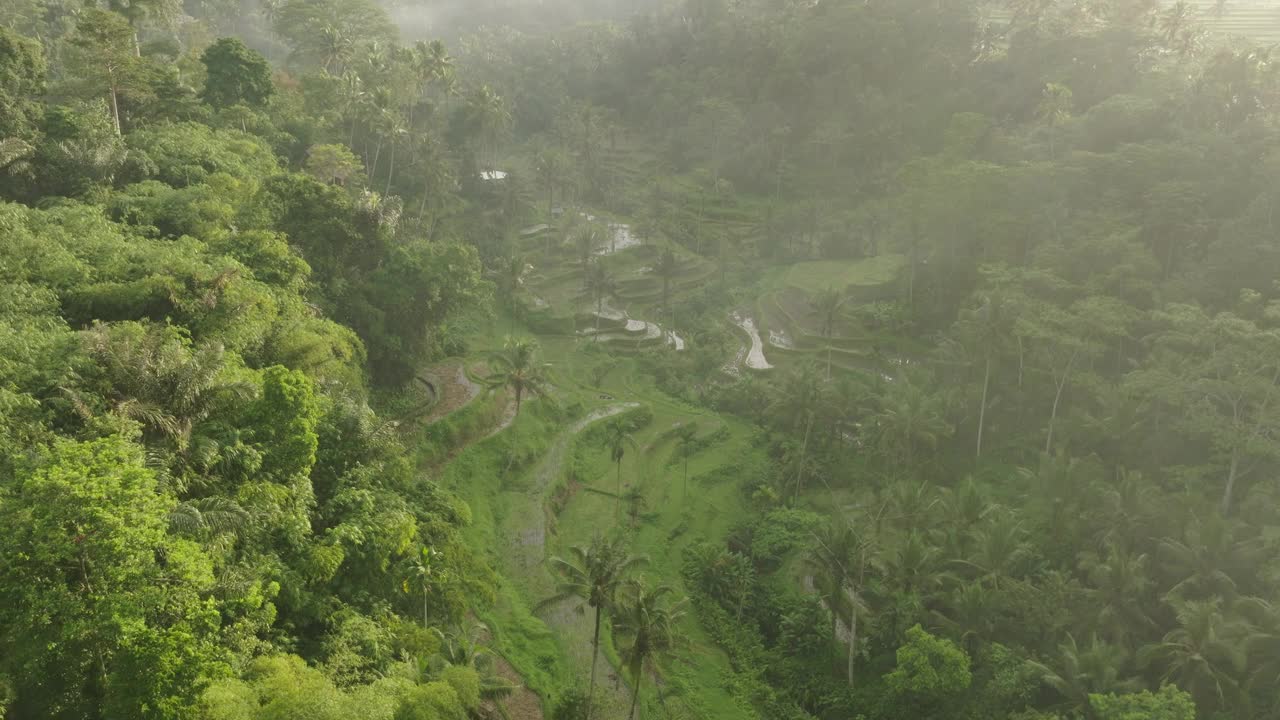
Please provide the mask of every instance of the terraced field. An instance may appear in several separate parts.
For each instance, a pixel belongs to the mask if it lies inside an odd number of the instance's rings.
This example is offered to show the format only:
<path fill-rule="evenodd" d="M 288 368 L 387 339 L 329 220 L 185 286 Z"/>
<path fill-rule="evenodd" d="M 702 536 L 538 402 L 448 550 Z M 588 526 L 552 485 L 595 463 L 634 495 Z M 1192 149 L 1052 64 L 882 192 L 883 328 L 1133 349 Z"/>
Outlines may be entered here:
<path fill-rule="evenodd" d="M 1240 38 L 1252 43 L 1265 44 L 1280 43 L 1280 4 L 1272 0 L 1186 0 L 1194 11 L 1196 21 L 1212 34 L 1224 39 Z M 1000 3 L 991 3 L 986 13 L 989 20 L 998 23 L 1008 22 L 1008 10 Z M 1161 0 L 1164 6 L 1172 5 L 1174 0 Z"/>

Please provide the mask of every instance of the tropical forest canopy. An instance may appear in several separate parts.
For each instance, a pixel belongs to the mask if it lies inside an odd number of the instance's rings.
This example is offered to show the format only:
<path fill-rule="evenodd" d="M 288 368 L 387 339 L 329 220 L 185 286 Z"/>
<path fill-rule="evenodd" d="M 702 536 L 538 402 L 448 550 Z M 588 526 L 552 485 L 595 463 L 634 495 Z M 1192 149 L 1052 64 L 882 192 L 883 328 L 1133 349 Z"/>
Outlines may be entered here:
<path fill-rule="evenodd" d="M 1252 5 L 1141 0 L 651 0 L 431 2 L 426 0 L 0 0 L 0 719 L 387 720 L 693 718 L 719 720 L 1273 720 L 1280 716 L 1280 113 L 1280 66 L 1269 47 L 1207 28 L 1240 28 Z"/>

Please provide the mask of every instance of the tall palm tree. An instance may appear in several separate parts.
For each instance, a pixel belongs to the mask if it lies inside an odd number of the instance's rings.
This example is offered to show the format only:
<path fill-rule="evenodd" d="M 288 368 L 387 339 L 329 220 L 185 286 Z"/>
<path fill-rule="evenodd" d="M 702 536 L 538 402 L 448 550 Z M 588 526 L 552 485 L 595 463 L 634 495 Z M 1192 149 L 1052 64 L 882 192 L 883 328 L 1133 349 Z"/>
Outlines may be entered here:
<path fill-rule="evenodd" d="M 495 652 L 484 644 L 483 639 L 489 635 L 489 627 L 477 622 L 466 628 L 460 626 L 445 630 L 430 628 L 439 642 L 439 649 L 431 656 L 418 659 L 419 676 L 423 682 L 436 676 L 447 667 L 468 667 L 476 671 L 480 681 L 480 696 L 485 699 L 494 700 L 508 696 L 519 688 L 499 674 L 494 667 Z"/>
<path fill-rule="evenodd" d="M 677 277 L 681 269 L 679 260 L 672 249 L 668 248 L 663 251 L 653 269 L 656 274 L 662 279 L 662 299 L 664 312 L 669 309 L 670 290 L 672 281 Z"/>
<path fill-rule="evenodd" d="M 603 232 L 599 224 L 594 222 L 585 222 L 571 231 L 571 237 L 578 254 L 578 258 L 582 270 L 584 287 L 588 287 L 590 262 L 596 249 L 603 240 Z"/>
<path fill-rule="evenodd" d="M 833 521 L 814 535 L 814 543 L 805 559 L 805 564 L 815 572 L 816 584 L 831 613 L 832 621 L 832 635 L 836 634 L 836 619 L 842 612 L 847 613 L 849 633 L 847 656 L 847 682 L 852 686 L 854 662 L 857 655 L 858 619 L 869 610 L 864 597 L 868 571 L 878 563 L 878 549 L 871 537 L 855 530 L 850 523 Z"/>
<path fill-rule="evenodd" d="M 786 376 L 778 387 L 775 400 L 769 407 L 769 411 L 777 420 L 781 426 L 793 432 L 802 432 L 802 442 L 798 458 L 795 487 L 797 497 L 803 488 L 803 482 L 808 446 L 814 423 L 822 407 L 823 396 L 821 390 L 820 382 L 811 366 L 806 365 Z"/>
<path fill-rule="evenodd" d="M 634 685 L 628 719 L 634 718 L 644 673 L 660 657 L 671 652 L 683 643 L 684 637 L 677 626 L 686 613 L 684 600 L 672 604 L 667 598 L 675 591 L 671 586 L 665 585 L 649 588 L 640 581 L 633 580 L 628 583 L 629 592 L 614 616 L 615 634 L 625 641 L 619 654 L 631 673 Z"/>
<path fill-rule="evenodd" d="M 1202 709 L 1206 711 L 1230 705 L 1240 697 L 1241 679 L 1245 677 L 1248 660 L 1248 642 L 1253 634 L 1251 626 L 1242 618 L 1224 614 L 1221 600 L 1215 598 L 1205 601 L 1185 601 L 1177 607 L 1178 626 L 1167 633 L 1160 642 L 1144 647 L 1138 655 L 1143 666 L 1154 665 L 1163 669 L 1163 678 L 1176 682 L 1178 686 L 1190 692 Z"/>
<path fill-rule="evenodd" d="M 1217 513 L 1203 520 L 1196 520 L 1188 524 L 1181 539 L 1167 538 L 1160 540 L 1159 551 L 1164 569 L 1177 582 L 1167 591 L 1168 595 L 1178 599 L 1205 599 L 1216 597 L 1231 601 L 1241 593 L 1238 581 L 1254 578 L 1259 545 L 1251 539 L 1237 539 L 1236 524 Z"/>
<path fill-rule="evenodd" d="M 552 557 L 550 563 L 561 578 L 556 595 L 542 602 L 540 607 L 575 598 L 585 601 L 594 611 L 593 650 L 586 720 L 591 719 L 602 615 L 615 611 L 617 594 L 629 572 L 647 562 L 646 557 L 630 555 L 620 541 L 605 539 L 597 535 L 589 547 L 571 546 L 569 558 Z"/>
<path fill-rule="evenodd" d="M 967 559 L 958 560 L 957 563 L 976 573 L 979 583 L 986 584 L 997 591 L 1012 578 L 1032 555 L 1034 547 L 1027 539 L 1025 530 L 1016 515 L 1006 511 L 973 532 L 974 553 Z"/>
<path fill-rule="evenodd" d="M 485 159 L 491 161 L 495 144 L 504 131 L 510 127 L 512 120 L 511 114 L 504 99 L 488 86 L 484 85 L 475 91 L 468 100 L 467 107 L 474 128 L 481 145 L 481 156 L 490 155 Z"/>
<path fill-rule="evenodd" d="M 1140 681 L 1124 675 L 1123 670 L 1127 661 L 1126 654 L 1122 648 L 1108 644 L 1095 636 L 1091 637 L 1089 645 L 1082 648 L 1069 633 L 1065 642 L 1059 645 L 1057 657 L 1048 664 L 1037 662 L 1030 663 L 1040 676 L 1041 681 L 1058 692 L 1064 699 L 1066 705 L 1072 709 L 1082 712 L 1089 718 L 1096 717 L 1088 699 L 1090 694 L 1135 691 L 1140 689 Z"/>
<path fill-rule="evenodd" d="M 606 425 L 605 434 L 605 445 L 609 450 L 611 459 L 616 465 L 616 513 L 619 518 L 622 496 L 621 473 L 621 465 L 628 446 L 638 451 L 638 444 L 621 419 L 613 419 Z"/>
<path fill-rule="evenodd" d="M 423 628 L 429 628 L 429 604 L 434 576 L 434 560 L 441 555 L 431 546 L 423 546 L 409 563 L 406 576 L 402 582 L 402 590 L 406 593 L 411 592 L 415 584 L 422 594 Z"/>
<path fill-rule="evenodd" d="M 1111 641 L 1126 645 L 1129 638 L 1154 628 L 1155 624 L 1143 608 L 1149 606 L 1145 600 L 1149 598 L 1152 585 L 1149 575 L 1149 557 L 1144 553 L 1130 553 L 1111 542 L 1103 556 L 1084 555 L 1079 566 L 1092 587 L 1090 594 L 1097 606 L 1098 623 L 1107 633 Z"/>
<path fill-rule="evenodd" d="M 829 339 L 833 336 L 835 321 L 849 298 L 842 290 L 830 287 L 818 293 L 812 302 L 812 306 L 818 313 L 822 322 L 822 335 Z M 827 377 L 831 378 L 831 364 L 832 350 L 830 342 L 828 342 L 827 353 Z"/>
<path fill-rule="evenodd" d="M 491 388 L 505 388 L 514 393 L 516 403 L 515 414 L 519 415 L 525 396 L 545 396 L 549 393 L 551 385 L 549 376 L 550 364 L 539 361 L 539 345 L 533 340 L 508 337 L 503 350 L 492 355 L 493 370 L 484 382 Z"/>
<path fill-rule="evenodd" d="M 0 138 L 0 172 L 11 168 L 16 170 L 25 168 L 25 159 L 34 154 L 34 147 L 19 138 L 12 137 L 8 138 Z"/>
<path fill-rule="evenodd" d="M 909 377 L 904 375 L 898 381 L 888 384 L 881 400 L 881 407 L 874 417 L 881 449 L 887 456 L 904 464 L 908 469 L 912 468 L 916 458 L 917 449 L 922 446 L 935 447 L 940 439 L 949 435 L 952 429 L 943 416 L 943 398 L 910 381 Z"/>
<path fill-rule="evenodd" d="M 454 61 L 441 41 L 435 40 L 430 42 L 418 41 L 411 49 L 409 55 L 409 64 L 414 80 L 414 100 L 409 106 L 409 127 L 414 128 L 414 109 L 425 98 L 432 87 L 439 85 L 447 92 L 453 92 L 454 68 Z"/>
<path fill-rule="evenodd" d="M 594 298 L 596 307 L 596 332 L 598 336 L 600 328 L 600 323 L 604 299 L 614 293 L 617 286 L 613 276 L 607 267 L 598 259 L 588 263 L 586 271 L 586 286 Z"/>
<path fill-rule="evenodd" d="M 1055 143 L 1058 128 L 1070 119 L 1073 105 L 1073 95 L 1071 90 L 1066 86 L 1054 83 L 1048 83 L 1042 93 L 1042 98 L 1036 109 L 1037 119 L 1048 129 L 1050 158 L 1056 158 Z"/>
<path fill-rule="evenodd" d="M 689 459 L 696 448 L 697 428 L 695 424 L 690 423 L 681 427 L 678 436 L 678 450 L 683 462 L 683 483 L 682 498 L 687 498 L 688 466 Z"/>
<path fill-rule="evenodd" d="M 567 172 L 568 159 L 560 148 L 548 148 L 539 152 L 535 160 L 534 170 L 537 181 L 547 190 L 547 218 L 552 217 L 556 190 L 564 183 Z"/>

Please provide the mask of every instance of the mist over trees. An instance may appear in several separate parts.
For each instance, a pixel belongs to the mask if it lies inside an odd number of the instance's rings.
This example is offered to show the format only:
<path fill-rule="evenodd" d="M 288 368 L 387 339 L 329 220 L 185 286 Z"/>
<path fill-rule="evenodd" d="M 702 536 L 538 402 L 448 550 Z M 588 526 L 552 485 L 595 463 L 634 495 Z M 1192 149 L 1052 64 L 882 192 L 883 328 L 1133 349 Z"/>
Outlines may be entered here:
<path fill-rule="evenodd" d="M 0 0 L 0 536 L 0 719 L 606 719 L 1271 720 L 1280 710 L 1280 237 L 1273 219 L 1280 186 L 1280 64 L 1265 42 L 1213 31 L 1255 11 L 1241 2 L 896 0 L 412 1 L 339 0 Z"/>

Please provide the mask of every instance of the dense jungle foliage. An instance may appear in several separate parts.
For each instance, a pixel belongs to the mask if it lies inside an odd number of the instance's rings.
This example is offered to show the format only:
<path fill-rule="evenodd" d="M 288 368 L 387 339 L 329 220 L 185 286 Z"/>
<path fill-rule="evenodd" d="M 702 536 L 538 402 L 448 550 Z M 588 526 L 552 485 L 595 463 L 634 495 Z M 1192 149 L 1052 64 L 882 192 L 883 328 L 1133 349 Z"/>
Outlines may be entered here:
<path fill-rule="evenodd" d="M 0 0 L 0 716 L 4 719 L 383 720 L 661 718 L 1056 720 L 1273 720 L 1280 717 L 1280 342 L 1280 65 L 1270 47 L 1207 32 L 1202 21 L 1237 4 L 1132 0 L 718 0 L 444 3 L 359 0 Z"/>

